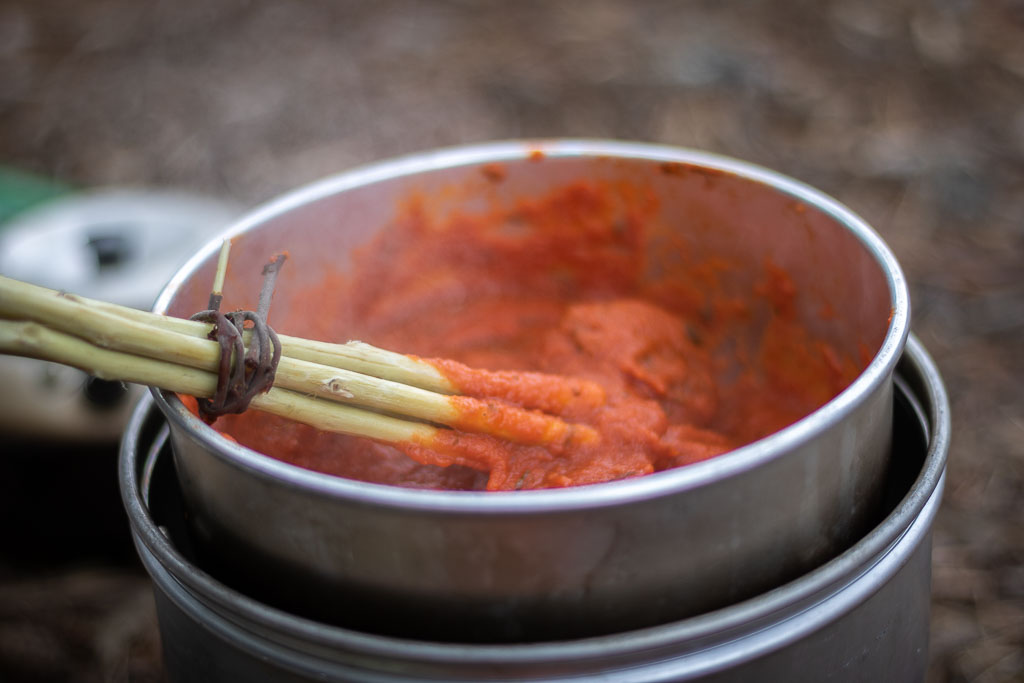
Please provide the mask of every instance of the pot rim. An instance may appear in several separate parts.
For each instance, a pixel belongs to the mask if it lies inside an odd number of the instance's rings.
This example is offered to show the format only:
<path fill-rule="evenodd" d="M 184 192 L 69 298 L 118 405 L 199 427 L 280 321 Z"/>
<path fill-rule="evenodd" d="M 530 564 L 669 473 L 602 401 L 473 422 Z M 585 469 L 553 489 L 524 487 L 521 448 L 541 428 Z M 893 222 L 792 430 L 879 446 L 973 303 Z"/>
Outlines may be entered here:
<path fill-rule="evenodd" d="M 883 342 L 863 372 L 836 397 L 798 421 L 774 433 L 732 451 L 701 462 L 632 479 L 574 487 L 508 492 L 448 491 L 417 489 L 356 481 L 299 468 L 230 441 L 188 411 L 175 395 L 152 388 L 156 403 L 166 418 L 225 462 L 265 479 L 329 498 L 340 497 L 366 505 L 430 511 L 434 513 L 517 514 L 592 509 L 654 499 L 700 487 L 745 473 L 795 450 L 841 420 L 891 379 L 909 335 L 910 303 L 907 281 L 893 253 L 873 228 L 846 206 L 807 184 L 761 166 L 714 153 L 659 144 L 593 139 L 561 139 L 553 140 L 502 141 L 438 149 L 361 166 L 301 187 L 259 206 L 210 241 L 180 268 L 161 292 L 154 305 L 154 312 L 166 312 L 176 290 L 209 258 L 217 253 L 223 240 L 238 236 L 290 211 L 332 195 L 382 181 L 463 166 L 526 160 L 539 154 L 546 158 L 588 158 L 680 163 L 708 168 L 764 185 L 812 206 L 852 233 L 874 258 L 886 277 L 890 298 L 890 319 Z"/>

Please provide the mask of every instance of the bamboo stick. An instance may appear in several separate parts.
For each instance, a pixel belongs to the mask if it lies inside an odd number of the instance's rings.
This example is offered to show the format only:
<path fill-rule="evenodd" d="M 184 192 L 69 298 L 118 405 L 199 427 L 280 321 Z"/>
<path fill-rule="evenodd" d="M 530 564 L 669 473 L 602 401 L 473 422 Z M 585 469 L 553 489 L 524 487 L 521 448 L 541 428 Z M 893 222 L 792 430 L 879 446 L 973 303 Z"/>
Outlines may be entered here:
<path fill-rule="evenodd" d="M 520 443 L 543 444 L 572 441 L 595 442 L 598 437 L 596 431 L 584 425 L 572 425 L 555 416 L 468 397 L 454 397 L 340 368 L 283 356 L 277 368 L 275 386 L 301 393 L 488 434 Z M 90 300 L 0 276 L 0 316 L 35 321 L 84 339 L 100 347 L 208 371 L 215 372 L 220 358 L 220 347 L 215 341 L 148 324 L 145 317 L 122 315 L 122 309 L 111 304 L 97 306 Z M 406 357 L 363 344 L 361 351 L 371 350 L 376 363 L 386 356 Z M 209 332 L 209 324 L 189 321 L 194 329 L 197 325 Z M 151 316 L 166 321 L 178 320 L 162 316 Z"/>
<path fill-rule="evenodd" d="M 215 374 L 173 363 L 102 348 L 72 335 L 53 330 L 37 322 L 0 320 L 0 352 L 70 365 L 103 379 L 125 381 L 160 387 L 169 391 L 203 397 L 213 396 L 217 381 Z M 319 429 L 356 435 L 388 442 L 414 442 L 429 443 L 437 433 L 437 428 L 426 424 L 408 421 L 327 401 L 320 401 L 289 390 L 275 387 L 254 397 L 251 404 L 253 408 L 298 421 Z"/>
<path fill-rule="evenodd" d="M 430 364 L 402 354 L 382 349 L 357 341 L 340 344 L 311 340 L 279 334 L 283 356 L 334 367 L 341 367 L 348 370 L 444 394 L 457 393 L 454 385 Z M 58 296 L 76 301 L 93 310 L 184 335 L 206 339 L 212 325 L 205 323 L 167 316 L 65 293 L 0 276 L 0 314 L 4 314 L 6 298 L 21 296 L 23 292 L 34 291 L 40 295 Z"/>
<path fill-rule="evenodd" d="M 217 342 L 157 327 L 103 310 L 96 310 L 87 300 L 2 277 L 0 284 L 0 314 L 7 318 L 32 320 L 85 339 L 98 346 L 215 372 L 220 358 L 220 348 Z M 456 412 L 444 395 L 343 369 L 283 356 L 279 364 L 275 383 L 284 388 L 372 408 L 407 414 L 414 417 L 447 424 L 456 418 Z M 194 322 L 208 331 L 211 325 Z"/>

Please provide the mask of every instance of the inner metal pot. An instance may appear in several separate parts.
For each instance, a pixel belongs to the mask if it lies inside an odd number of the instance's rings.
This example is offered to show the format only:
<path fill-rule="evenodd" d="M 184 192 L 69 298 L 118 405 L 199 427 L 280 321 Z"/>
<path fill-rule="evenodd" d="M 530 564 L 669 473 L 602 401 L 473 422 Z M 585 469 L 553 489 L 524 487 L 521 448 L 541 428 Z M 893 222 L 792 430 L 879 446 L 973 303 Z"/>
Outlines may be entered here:
<path fill-rule="evenodd" d="M 890 456 L 894 370 L 908 335 L 909 304 L 905 281 L 893 256 L 874 232 L 850 211 L 808 186 L 756 166 L 699 152 L 649 145 L 592 141 L 495 143 L 422 154 L 355 170 L 297 191 L 256 211 L 232 227 L 232 276 L 225 290 L 255 293 L 261 264 L 273 253 L 289 251 L 292 265 L 279 280 L 274 307 L 302 308 L 297 293 L 329 271 L 346 271 L 352 250 L 386 228 L 411 193 L 431 198 L 425 208 L 439 216 L 488 203 L 509 203 L 582 178 L 639 183 L 658 197 L 660 228 L 686 238 L 686 257 L 727 258 L 760 269 L 767 258 L 788 272 L 798 290 L 815 292 L 800 305 L 804 323 L 841 352 L 871 358 L 855 381 L 818 411 L 763 439 L 705 462 L 630 480 L 568 489 L 495 493 L 416 490 L 351 481 L 293 467 L 226 440 L 191 414 L 176 398 L 156 391 L 156 402 L 169 421 L 175 460 L 199 552 L 207 563 L 249 583 L 240 587 L 291 611 L 366 631 L 464 641 L 518 641 L 587 636 L 671 621 L 735 602 L 781 584 L 830 559 L 863 533 L 876 512 Z M 183 316 L 205 307 L 219 243 L 210 243 L 177 274 L 157 301 L 157 310 Z"/>

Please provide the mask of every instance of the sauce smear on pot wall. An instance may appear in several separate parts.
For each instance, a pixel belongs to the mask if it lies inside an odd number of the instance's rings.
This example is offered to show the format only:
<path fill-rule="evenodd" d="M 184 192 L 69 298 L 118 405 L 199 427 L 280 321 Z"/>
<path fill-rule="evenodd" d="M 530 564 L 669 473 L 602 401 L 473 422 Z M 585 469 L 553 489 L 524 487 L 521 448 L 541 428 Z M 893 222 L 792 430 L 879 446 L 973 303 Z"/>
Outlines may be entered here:
<path fill-rule="evenodd" d="M 435 442 L 396 447 L 325 432 L 269 415 L 248 413 L 220 418 L 215 427 L 248 447 L 296 465 L 352 479 L 410 487 L 507 490 L 573 486 L 634 477 L 703 460 L 765 436 L 810 413 L 840 392 L 859 374 L 867 360 L 849 358 L 811 334 L 797 316 L 799 292 L 785 271 L 766 259 L 756 272 L 733 278 L 741 266 L 721 258 L 690 259 L 686 232 L 659 226 L 657 198 L 651 190 L 637 184 L 581 181 L 497 209 L 433 217 L 424 198 L 411 197 L 392 225 L 354 253 L 352 269 L 331 273 L 299 298 L 310 305 L 273 311 L 274 325 L 278 330 L 331 341 L 354 339 L 428 359 L 467 395 L 489 397 L 494 411 L 507 404 L 543 410 L 595 428 L 600 439 L 568 437 L 547 447 L 516 444 L 477 434 L 445 429 Z M 539 373 L 569 376 L 594 389 L 570 391 Z M 503 372 L 478 373 L 473 367 Z"/>

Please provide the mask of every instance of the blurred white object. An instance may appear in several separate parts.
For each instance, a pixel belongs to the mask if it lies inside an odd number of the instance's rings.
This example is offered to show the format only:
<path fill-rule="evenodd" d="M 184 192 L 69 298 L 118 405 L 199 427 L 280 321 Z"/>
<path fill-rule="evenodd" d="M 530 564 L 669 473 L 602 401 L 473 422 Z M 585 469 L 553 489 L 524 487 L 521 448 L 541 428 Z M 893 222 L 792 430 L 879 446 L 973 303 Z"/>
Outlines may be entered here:
<path fill-rule="evenodd" d="M 24 212 L 0 228 L 0 273 L 6 276 L 87 297 L 148 310 L 163 287 L 184 261 L 237 217 L 241 208 L 224 201 L 171 191 L 108 189 L 69 195 Z M 40 361 L 0 355 L 0 431 L 24 436 L 77 441 L 115 440 L 121 432 L 141 387 L 130 387 L 126 393 L 115 385 L 93 380 L 78 370 Z"/>

